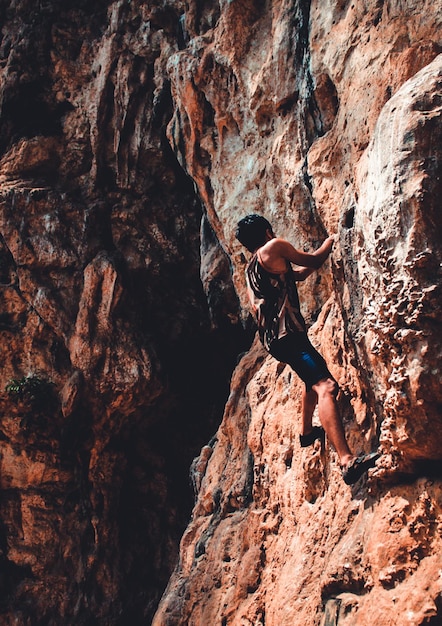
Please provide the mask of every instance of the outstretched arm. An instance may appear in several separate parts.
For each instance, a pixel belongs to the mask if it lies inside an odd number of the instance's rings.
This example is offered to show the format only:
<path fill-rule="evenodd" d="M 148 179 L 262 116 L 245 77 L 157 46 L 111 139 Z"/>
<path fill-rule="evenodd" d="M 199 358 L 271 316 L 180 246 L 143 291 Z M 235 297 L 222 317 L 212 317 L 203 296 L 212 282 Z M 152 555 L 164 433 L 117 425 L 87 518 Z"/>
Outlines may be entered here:
<path fill-rule="evenodd" d="M 334 241 L 334 237 L 330 235 L 315 252 L 311 253 L 302 252 L 293 247 L 290 243 L 282 239 L 276 240 L 277 244 L 276 244 L 279 254 L 287 260 L 299 266 L 316 269 L 320 268 L 331 252 Z"/>
<path fill-rule="evenodd" d="M 272 239 L 260 249 L 260 256 L 262 261 L 270 271 L 284 271 L 287 261 L 297 265 L 302 269 L 298 270 L 301 277 L 297 280 L 303 280 L 315 270 L 321 267 L 331 252 L 334 241 L 334 236 L 329 236 L 315 252 L 311 253 L 306 253 L 298 250 L 287 241 L 283 239 L 275 238 Z"/>

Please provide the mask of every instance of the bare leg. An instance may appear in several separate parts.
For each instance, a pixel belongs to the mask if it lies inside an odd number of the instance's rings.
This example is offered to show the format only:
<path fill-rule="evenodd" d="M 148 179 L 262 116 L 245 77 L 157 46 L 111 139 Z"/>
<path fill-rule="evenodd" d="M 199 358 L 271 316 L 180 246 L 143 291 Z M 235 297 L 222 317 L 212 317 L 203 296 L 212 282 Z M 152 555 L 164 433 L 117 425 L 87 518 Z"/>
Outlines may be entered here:
<path fill-rule="evenodd" d="M 338 410 L 336 398 L 337 390 L 337 384 L 332 378 L 323 379 L 313 386 L 313 390 L 317 393 L 319 417 L 328 438 L 335 449 L 339 457 L 341 465 L 346 466 L 349 462 L 355 458 L 348 446 L 341 420 Z"/>
<path fill-rule="evenodd" d="M 317 392 L 313 390 L 307 391 L 304 389 L 302 400 L 302 415 L 301 434 L 305 435 L 309 434 L 312 430 L 312 419 L 318 400 Z"/>

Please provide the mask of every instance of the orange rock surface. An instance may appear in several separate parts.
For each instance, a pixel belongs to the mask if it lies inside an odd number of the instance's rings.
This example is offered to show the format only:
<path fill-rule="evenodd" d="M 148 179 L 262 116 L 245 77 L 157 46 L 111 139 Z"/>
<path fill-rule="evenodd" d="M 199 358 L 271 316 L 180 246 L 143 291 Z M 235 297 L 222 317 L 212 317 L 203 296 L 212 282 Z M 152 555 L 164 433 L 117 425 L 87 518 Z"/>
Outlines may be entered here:
<path fill-rule="evenodd" d="M 0 352 L 0 623 L 10 625 L 299 626 L 437 626 L 442 621 L 442 475 L 441 306 L 442 10 L 439 2 L 192 0 L 72 0 L 68 2 L 11 0 L 0 6 Z M 251 212 L 263 213 L 297 248 L 313 251 L 332 232 L 337 238 L 330 260 L 299 287 L 310 335 L 340 386 L 339 405 L 349 443 L 355 452 L 379 449 L 383 454 L 375 469 L 350 489 L 343 482 L 335 451 L 329 446 L 299 447 L 301 385 L 294 372 L 268 355 L 255 337 L 245 291 L 244 270 L 248 257 L 233 236 L 237 220 Z M 193 504 L 188 483 L 189 468 L 195 493 Z"/>
<path fill-rule="evenodd" d="M 228 381 L 237 355 L 246 345 L 228 259 L 208 223 L 205 232 L 205 255 L 218 263 L 201 284 L 200 229 L 203 211 L 190 179 L 183 173 L 166 140 L 166 127 L 173 113 L 165 62 L 179 49 L 179 22 L 182 4 L 72 0 L 66 3 L 17 1 L 0 5 L 0 352 L 0 624 L 137 624 L 150 622 L 176 561 L 179 541 L 190 514 L 193 499 L 187 474 L 193 458 L 219 425 L 228 391 Z"/>
<path fill-rule="evenodd" d="M 270 219 L 277 233 L 302 248 L 314 250 L 327 234 L 336 233 L 338 241 L 329 264 L 300 290 L 313 341 L 325 356 L 341 389 L 340 406 L 348 438 L 354 451 L 382 450 L 383 455 L 375 470 L 351 489 L 343 483 L 334 450 L 300 449 L 300 383 L 291 370 L 268 356 L 256 341 L 233 375 L 230 396 L 220 428 L 198 476 L 198 495 L 190 524 L 181 542 L 180 558 L 153 623 L 157 626 L 217 624 L 266 626 L 439 624 L 441 619 L 441 497 L 442 421 L 440 381 L 441 353 L 441 259 L 440 174 L 442 58 L 440 52 L 440 6 L 367 2 L 294 4 L 281 1 L 268 4 L 226 2 L 215 25 L 203 33 L 189 32 L 190 45 L 169 60 L 176 114 L 169 126 L 169 138 L 199 189 L 214 228 L 233 260 L 235 283 L 245 309 L 243 252 L 233 238 L 236 221 L 247 213 L 260 212 Z"/>

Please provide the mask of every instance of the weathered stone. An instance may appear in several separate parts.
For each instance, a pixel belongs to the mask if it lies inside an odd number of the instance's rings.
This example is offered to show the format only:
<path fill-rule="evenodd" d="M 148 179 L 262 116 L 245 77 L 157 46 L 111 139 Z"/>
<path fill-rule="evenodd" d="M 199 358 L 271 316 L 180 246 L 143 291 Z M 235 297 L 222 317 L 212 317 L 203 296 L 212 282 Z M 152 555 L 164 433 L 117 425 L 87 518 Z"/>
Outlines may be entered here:
<path fill-rule="evenodd" d="M 190 180 L 180 168 L 166 140 L 165 129 L 173 113 L 166 63 L 182 44 L 182 2 L 89 2 L 78 0 L 66 3 L 17 1 L 2 3 L 0 53 L 0 324 L 2 367 L 0 375 L 1 451 L 1 623 L 141 623 L 151 619 L 177 557 L 179 538 L 185 527 L 193 503 L 187 473 L 192 459 L 217 428 L 228 391 L 228 380 L 240 345 L 246 345 L 226 255 L 215 278 L 218 282 L 217 300 L 223 292 L 230 294 L 230 305 L 215 303 L 215 329 L 200 278 L 200 226 L 203 210 Z M 4 392 L 6 384 L 29 376 L 51 382 L 56 396 L 37 408 Z"/>
<path fill-rule="evenodd" d="M 442 12 L 436 2 L 290 1 L 72 0 L 68 2 L 13 0 L 0 7 L 0 281 L 1 389 L 15 381 L 0 397 L 1 622 L 7 624 L 153 624 L 157 626 L 308 626 L 437 625 L 441 618 L 441 297 L 440 189 Z M 266 214 L 277 232 L 304 250 L 314 250 L 327 234 L 337 233 L 331 261 L 299 287 L 312 342 L 320 349 L 340 387 L 339 405 L 350 445 L 356 452 L 380 448 L 384 455 L 375 470 L 353 488 L 345 487 L 335 453 L 328 445 L 302 449 L 298 443 L 301 384 L 290 368 L 270 358 L 256 339 L 249 350 L 250 320 L 243 276 L 247 255 L 234 238 L 236 221 L 250 211 Z M 39 397 L 11 393 L 30 379 L 42 382 Z M 190 469 L 196 498 L 190 523 L 192 499 L 187 477 Z M 229 381 L 238 352 L 244 353 Z"/>
<path fill-rule="evenodd" d="M 441 364 L 440 245 L 440 155 L 441 101 L 440 10 L 427 2 L 423 13 L 410 4 L 312 2 L 310 6 L 280 1 L 270 5 L 224 4 L 216 27 L 197 38 L 168 62 L 176 108 L 169 138 L 198 188 L 217 236 L 234 263 L 234 280 L 243 305 L 247 308 L 242 273 L 246 259 L 232 238 L 236 221 L 248 212 L 261 212 L 273 222 L 276 232 L 300 247 L 314 248 L 327 232 L 337 232 L 337 243 L 329 265 L 300 289 L 313 341 L 325 356 L 342 392 L 339 401 L 350 446 L 357 452 L 379 447 L 384 454 L 376 470 L 352 489 L 344 487 L 333 449 L 300 449 L 298 441 L 301 387 L 294 373 L 265 354 L 257 341 L 238 367 L 232 379 L 230 399 L 200 486 L 193 516 L 181 543 L 181 558 L 153 622 L 155 626 L 215 624 L 328 625 L 436 624 L 440 618 L 440 521 L 441 405 L 439 375 Z M 252 499 L 243 495 L 252 468 L 253 472 Z"/>

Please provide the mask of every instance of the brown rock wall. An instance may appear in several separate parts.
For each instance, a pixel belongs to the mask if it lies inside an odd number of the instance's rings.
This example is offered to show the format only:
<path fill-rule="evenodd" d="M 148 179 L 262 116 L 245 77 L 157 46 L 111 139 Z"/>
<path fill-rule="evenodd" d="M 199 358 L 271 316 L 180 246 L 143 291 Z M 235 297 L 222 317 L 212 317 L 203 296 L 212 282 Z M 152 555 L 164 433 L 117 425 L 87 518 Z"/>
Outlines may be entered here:
<path fill-rule="evenodd" d="M 200 279 L 200 229 L 202 206 L 188 177 L 183 173 L 166 140 L 165 128 L 172 115 L 172 102 L 165 67 L 168 58 L 184 44 L 180 20 L 183 2 L 29 2 L 1 2 L 0 81 L 0 325 L 2 366 L 0 372 L 0 596 L 1 624 L 137 624 L 149 622 L 175 563 L 180 539 L 193 503 L 187 474 L 192 459 L 217 428 L 228 391 L 228 377 L 244 339 L 227 259 L 214 234 L 209 242 L 220 262 L 206 285 L 211 294 L 210 310 Z"/>
<path fill-rule="evenodd" d="M 280 3 L 223 3 L 217 26 L 192 33 L 188 46 L 168 61 L 176 112 L 169 126 L 169 139 L 197 185 L 213 227 L 234 262 L 234 281 L 245 308 L 243 273 L 245 257 L 233 237 L 236 221 L 246 213 L 261 212 L 272 221 L 278 234 L 288 237 L 295 245 L 312 249 L 327 233 L 336 232 L 339 239 L 329 264 L 301 290 L 313 342 L 319 347 L 341 387 L 340 406 L 348 438 L 355 452 L 380 447 L 384 454 L 378 468 L 352 490 L 344 485 L 333 449 L 301 450 L 298 441 L 301 386 L 293 372 L 264 354 L 257 340 L 232 376 L 230 397 L 216 438 L 193 465 L 200 468 L 198 496 L 191 521 L 181 543 L 180 559 L 154 620 L 154 626 L 217 624 L 296 625 L 438 624 L 441 618 L 440 552 L 440 365 L 440 185 L 440 8 L 428 2 L 422 10 L 412 3 L 343 2 Z"/>
<path fill-rule="evenodd" d="M 437 3 L 354 1 L 106 1 L 32 2 L 23 0 L 1 3 L 0 80 L 0 332 L 1 336 L 0 405 L 0 616 L 4 624 L 149 624 L 177 558 L 179 540 L 190 513 L 187 476 L 192 457 L 204 446 L 190 469 L 197 500 L 182 539 L 178 563 L 153 621 L 156 626 L 409 625 L 435 626 L 441 620 L 441 494 L 440 191 L 441 10 Z M 348 438 L 354 451 L 382 448 L 383 460 L 369 478 L 351 489 L 344 486 L 333 449 L 300 449 L 298 442 L 301 385 L 291 370 L 268 357 L 256 339 L 229 379 L 237 353 L 247 348 L 248 315 L 243 274 L 246 258 L 233 236 L 237 219 L 252 211 L 265 213 L 279 234 L 312 251 L 329 232 L 338 234 L 332 259 L 300 288 L 312 340 L 325 356 L 341 388 L 340 405 Z"/>

